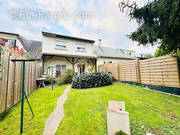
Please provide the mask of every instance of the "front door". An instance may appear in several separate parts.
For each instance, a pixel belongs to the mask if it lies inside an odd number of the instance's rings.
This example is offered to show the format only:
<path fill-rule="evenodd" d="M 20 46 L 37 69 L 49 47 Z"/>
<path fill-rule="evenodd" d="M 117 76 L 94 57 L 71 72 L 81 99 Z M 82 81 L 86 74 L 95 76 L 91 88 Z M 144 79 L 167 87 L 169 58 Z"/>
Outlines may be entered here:
<path fill-rule="evenodd" d="M 61 66 L 60 65 L 56 65 L 56 77 L 61 76 Z"/>
<path fill-rule="evenodd" d="M 85 63 L 80 63 L 80 74 L 86 73 L 85 72 Z"/>

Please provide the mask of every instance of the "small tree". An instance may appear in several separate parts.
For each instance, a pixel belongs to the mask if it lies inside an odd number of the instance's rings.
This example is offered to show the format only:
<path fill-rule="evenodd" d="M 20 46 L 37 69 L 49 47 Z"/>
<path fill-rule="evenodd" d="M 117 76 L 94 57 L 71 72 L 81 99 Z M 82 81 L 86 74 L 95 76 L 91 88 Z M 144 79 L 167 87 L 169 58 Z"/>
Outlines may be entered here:
<path fill-rule="evenodd" d="M 150 54 L 145 54 L 144 57 L 147 58 L 151 58 L 154 57 Z"/>
<path fill-rule="evenodd" d="M 180 1 L 178 0 L 153 0 L 155 1 L 150 1 L 144 6 L 140 8 L 138 6 L 135 1 L 131 4 L 129 4 L 129 1 L 125 2 L 121 2 L 119 5 L 120 9 L 122 12 L 126 11 L 128 16 L 132 19 L 135 19 L 139 25 L 138 29 L 129 35 L 129 38 L 133 40 L 138 42 L 143 45 L 151 44 L 152 46 L 156 44 L 160 44 L 158 52 L 159 50 L 159 55 L 174 54 L 178 54 L 179 56 L 179 52 L 178 50 L 180 47 Z"/>

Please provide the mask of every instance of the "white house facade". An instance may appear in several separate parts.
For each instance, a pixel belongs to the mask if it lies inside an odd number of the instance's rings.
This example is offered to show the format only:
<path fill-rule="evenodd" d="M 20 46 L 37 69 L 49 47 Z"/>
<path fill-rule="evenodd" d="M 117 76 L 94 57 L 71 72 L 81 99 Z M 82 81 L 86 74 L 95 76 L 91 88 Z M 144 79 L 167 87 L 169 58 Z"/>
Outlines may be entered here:
<path fill-rule="evenodd" d="M 72 69 L 77 74 L 86 73 L 90 72 L 97 71 L 98 67 L 98 65 L 110 63 L 122 62 L 136 59 L 135 55 L 134 57 L 134 52 L 130 50 L 114 49 L 109 47 L 95 46 L 94 43 L 95 41 L 91 40 L 74 37 L 57 34 L 46 32 L 42 32 L 43 37 L 42 44 L 42 60 L 43 70 L 45 74 L 47 74 L 55 76 L 61 76 L 64 72 L 64 71 L 68 69 Z"/>
<path fill-rule="evenodd" d="M 93 53 L 94 49 L 94 41 L 92 40 L 85 39 L 67 36 L 52 33 L 42 32 L 43 37 L 42 44 L 42 51 L 43 69 L 45 74 L 53 74 L 53 76 L 58 76 L 63 74 L 65 70 L 69 69 L 73 69 L 76 74 L 91 72 L 96 69 L 96 55 Z"/>
<path fill-rule="evenodd" d="M 42 41 L 40 41 L 28 40 L 18 34 L 4 32 L 0 32 L 0 38 L 2 38 L 6 40 L 13 47 L 17 46 L 20 48 L 24 48 L 24 50 L 26 54 L 30 54 L 31 58 L 35 58 L 42 61 L 42 65 L 43 73 L 55 76 L 61 76 L 64 72 L 65 70 L 70 69 L 71 69 L 77 74 L 92 72 L 94 72 L 98 70 L 98 66 L 102 64 L 122 62 L 137 59 L 134 55 L 134 51 L 130 50 L 116 49 L 114 49 L 110 47 L 104 47 L 101 45 L 95 46 L 94 44 L 94 40 L 85 39 L 81 38 L 68 36 L 52 33 L 46 32 L 42 32 L 43 37 Z"/>

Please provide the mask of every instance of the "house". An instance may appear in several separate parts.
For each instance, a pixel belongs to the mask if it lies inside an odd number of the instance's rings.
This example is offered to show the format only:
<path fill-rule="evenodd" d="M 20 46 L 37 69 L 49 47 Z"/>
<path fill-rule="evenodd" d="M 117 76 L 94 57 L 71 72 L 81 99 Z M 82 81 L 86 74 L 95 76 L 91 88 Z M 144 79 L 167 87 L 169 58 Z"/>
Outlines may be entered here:
<path fill-rule="evenodd" d="M 17 46 L 20 48 L 24 48 L 20 40 L 19 35 L 20 34 L 5 32 L 0 32 L 0 38 L 4 38 L 2 39 L 4 40 L 10 44 L 11 45 L 10 48 L 12 47 L 16 47 Z"/>
<path fill-rule="evenodd" d="M 143 60 L 144 59 L 153 58 L 153 55 L 152 54 L 144 53 L 136 53 L 136 55 L 135 56 L 139 59 Z"/>
<path fill-rule="evenodd" d="M 87 39 L 80 38 L 68 36 L 57 34 L 46 32 L 42 32 L 43 37 L 42 44 L 42 62 L 44 73 L 49 74 L 53 74 L 53 76 L 60 76 L 63 74 L 66 69 L 73 69 L 76 74 L 79 74 L 88 72 L 92 72 L 92 71 L 97 69 L 96 66 L 96 55 L 93 53 L 94 49 L 94 43 L 95 41 Z"/>
<path fill-rule="evenodd" d="M 111 63 L 122 62 L 130 60 L 134 60 L 137 58 L 134 55 L 133 51 L 129 50 L 121 49 L 116 49 L 109 47 L 98 46 L 100 45 L 96 46 L 95 45 L 94 53 L 96 54 L 97 58 L 97 68 L 98 66 L 98 65 Z"/>
<path fill-rule="evenodd" d="M 23 48 L 24 52 L 24 56 L 25 55 L 31 58 L 35 58 L 40 60 L 41 58 L 41 53 L 42 43 L 41 41 L 29 40 L 28 40 L 22 36 L 18 34 L 14 33 L 4 32 L 0 32 L 0 38 L 2 38 L 7 42 L 9 43 L 11 49 L 11 47 L 14 47 Z"/>
<path fill-rule="evenodd" d="M 80 38 L 68 36 L 52 33 L 46 32 L 42 32 L 43 37 L 42 44 L 42 62 L 44 73 L 47 74 L 55 76 L 61 76 L 67 68 L 68 69 L 72 69 L 74 70 L 76 74 L 86 73 L 88 72 L 97 71 L 97 69 L 98 65 L 102 64 L 118 62 L 137 59 L 134 55 L 134 51 L 130 50 L 116 49 L 114 49 L 110 47 L 95 46 L 94 43 L 95 41 L 87 39 Z"/>
<path fill-rule="evenodd" d="M 39 60 L 41 60 L 42 64 L 43 73 L 55 76 L 61 76 L 67 68 L 68 69 L 72 69 L 77 74 L 85 73 L 90 72 L 97 71 L 98 67 L 98 65 L 117 62 L 121 62 L 129 60 L 133 60 L 137 58 L 134 55 L 134 51 L 130 50 L 120 49 L 114 49 L 110 47 L 104 47 L 100 44 L 96 45 L 94 45 L 95 41 L 93 40 L 86 39 L 75 37 L 58 34 L 46 32 L 42 32 L 43 39 L 40 41 L 28 40 L 22 36 L 19 35 L 14 33 L 0 32 L 0 37 L 7 40 L 11 45 L 15 46 L 19 46 L 19 48 L 23 48 L 25 52 L 24 54 L 29 58 L 35 58 Z"/>
<path fill-rule="evenodd" d="M 135 56 L 135 51 L 133 50 L 121 49 L 124 54 L 129 54 L 131 56 Z"/>

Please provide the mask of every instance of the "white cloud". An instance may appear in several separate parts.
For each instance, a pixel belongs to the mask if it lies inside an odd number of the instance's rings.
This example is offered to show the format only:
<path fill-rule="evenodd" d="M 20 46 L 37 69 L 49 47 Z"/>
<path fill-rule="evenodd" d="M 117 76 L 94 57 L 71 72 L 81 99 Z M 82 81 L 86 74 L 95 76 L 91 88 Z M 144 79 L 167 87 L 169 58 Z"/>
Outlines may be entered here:
<path fill-rule="evenodd" d="M 77 8 L 77 0 L 36 0 L 36 2 L 41 6 L 39 6 L 42 10 L 49 11 L 55 11 L 65 9 L 73 9 Z"/>
<path fill-rule="evenodd" d="M 135 50 L 136 54 L 150 54 L 154 55 L 155 52 L 157 48 L 157 46 L 152 46 L 148 45 L 150 46 L 146 46 L 140 45 L 140 47 L 137 43 L 133 43 L 135 44 L 131 45 L 129 49 L 134 50 Z"/>
<path fill-rule="evenodd" d="M 28 39 L 36 39 L 41 40 L 40 32 L 39 34 L 35 34 L 31 31 L 24 28 L 19 27 L 19 28 L 16 29 L 15 32 Z"/>
<path fill-rule="evenodd" d="M 133 20 L 129 23 L 129 17 L 125 16 L 125 14 L 120 12 L 118 6 L 119 2 L 123 1 L 121 0 L 93 0 L 84 2 L 83 0 L 49 0 L 36 0 L 36 1 L 39 5 L 40 8 L 45 11 L 68 11 L 72 12 L 80 10 L 87 11 L 89 11 L 92 15 L 92 17 L 86 20 L 74 20 L 76 19 L 70 20 L 58 20 L 57 23 L 60 26 L 65 28 L 71 35 L 76 36 L 97 40 L 99 39 L 97 38 L 102 38 L 103 43 L 104 46 L 108 46 L 116 48 L 120 48 L 131 49 L 141 52 L 153 53 L 155 49 L 150 48 L 138 47 L 130 40 L 125 36 L 129 34 L 133 31 L 138 27 L 137 23 Z M 37 23 L 32 23 L 33 28 L 34 27 L 42 27 L 42 25 L 48 29 L 51 29 L 51 26 L 46 25 L 42 23 L 36 24 Z M 136 0 L 139 5 L 140 3 L 140 6 L 145 5 L 143 4 L 147 2 L 147 0 Z M 135 0 L 130 0 L 131 3 Z M 61 33 L 61 31 L 58 32 Z"/>
<path fill-rule="evenodd" d="M 9 6 L 13 8 L 17 8 L 21 6 L 17 3 L 11 0 L 9 0 L 8 3 Z"/>
<path fill-rule="evenodd" d="M 36 22 L 37 21 L 33 22 L 30 22 L 31 26 L 42 29 L 44 28 L 47 29 L 51 29 L 53 27 L 51 25 L 47 25 L 44 21 Z"/>

